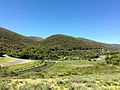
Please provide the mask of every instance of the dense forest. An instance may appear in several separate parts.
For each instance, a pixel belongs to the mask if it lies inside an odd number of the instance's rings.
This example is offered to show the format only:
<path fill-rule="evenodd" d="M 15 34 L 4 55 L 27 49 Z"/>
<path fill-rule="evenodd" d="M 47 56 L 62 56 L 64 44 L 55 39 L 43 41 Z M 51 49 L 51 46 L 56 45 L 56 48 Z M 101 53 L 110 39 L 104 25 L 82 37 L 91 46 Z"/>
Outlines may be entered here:
<path fill-rule="evenodd" d="M 45 39 L 43 39 L 36 37 L 27 37 L 13 32 L 3 28 L 0 28 L 0 55 L 7 54 L 10 56 L 15 57 L 29 59 L 51 59 L 55 60 L 64 57 L 73 56 L 87 58 L 93 58 L 97 56 L 103 52 L 104 51 L 113 50 L 117 50 L 117 48 L 110 45 L 98 42 L 97 42 L 90 40 L 82 38 L 77 38 L 70 36 L 60 34 L 54 35 L 51 36 Z"/>

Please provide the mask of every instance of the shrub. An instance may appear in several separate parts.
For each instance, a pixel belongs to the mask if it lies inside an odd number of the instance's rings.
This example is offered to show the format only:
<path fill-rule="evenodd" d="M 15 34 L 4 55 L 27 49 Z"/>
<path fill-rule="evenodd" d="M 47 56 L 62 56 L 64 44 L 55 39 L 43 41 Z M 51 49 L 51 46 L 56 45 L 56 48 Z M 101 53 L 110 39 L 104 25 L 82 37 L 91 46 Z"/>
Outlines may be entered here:
<path fill-rule="evenodd" d="M 120 59 L 118 58 L 115 58 L 107 60 L 106 61 L 107 64 L 119 65 L 120 63 Z"/>

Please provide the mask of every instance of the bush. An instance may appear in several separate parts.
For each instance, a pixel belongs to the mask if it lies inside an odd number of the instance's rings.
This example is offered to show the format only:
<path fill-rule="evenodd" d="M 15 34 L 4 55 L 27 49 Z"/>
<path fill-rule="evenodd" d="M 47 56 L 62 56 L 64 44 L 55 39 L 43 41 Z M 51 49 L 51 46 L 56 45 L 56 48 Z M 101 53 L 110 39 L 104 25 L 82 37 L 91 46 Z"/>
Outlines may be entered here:
<path fill-rule="evenodd" d="M 108 64 L 119 65 L 120 63 L 120 59 L 118 58 L 112 58 L 114 59 L 110 59 L 106 60 L 107 65 Z"/>
<path fill-rule="evenodd" d="M 120 58 L 119 54 L 111 54 L 113 55 L 106 56 L 106 58 L 105 59 L 107 64 L 119 65 L 120 63 Z"/>
<path fill-rule="evenodd" d="M 10 85 L 7 84 L 7 82 L 1 82 L 0 85 L 0 90 L 9 90 L 10 89 Z"/>
<path fill-rule="evenodd" d="M 1 51 L 0 52 L 0 57 L 2 57 L 4 53 Z"/>

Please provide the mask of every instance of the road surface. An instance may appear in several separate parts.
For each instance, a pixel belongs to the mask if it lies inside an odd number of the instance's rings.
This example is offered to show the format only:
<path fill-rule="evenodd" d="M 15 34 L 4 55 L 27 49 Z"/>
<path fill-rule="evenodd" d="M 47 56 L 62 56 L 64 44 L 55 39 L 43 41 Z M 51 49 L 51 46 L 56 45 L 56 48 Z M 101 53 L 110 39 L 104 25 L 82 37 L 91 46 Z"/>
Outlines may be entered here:
<path fill-rule="evenodd" d="M 13 58 L 7 55 L 4 55 L 4 58 L 13 59 L 13 61 L 8 62 L 1 64 L 0 64 L 2 67 L 7 66 L 9 66 L 14 65 L 27 63 L 32 61 L 33 60 L 23 59 Z"/>

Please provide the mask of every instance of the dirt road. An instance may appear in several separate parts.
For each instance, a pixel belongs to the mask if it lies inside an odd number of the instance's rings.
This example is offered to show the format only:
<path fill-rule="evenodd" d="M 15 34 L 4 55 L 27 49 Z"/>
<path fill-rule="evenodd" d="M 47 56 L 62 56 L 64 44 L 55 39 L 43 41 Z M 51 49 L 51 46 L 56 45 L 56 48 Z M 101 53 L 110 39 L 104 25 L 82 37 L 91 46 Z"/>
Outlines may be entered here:
<path fill-rule="evenodd" d="M 54 64 L 56 62 L 46 62 L 44 65 L 33 68 L 21 71 L 14 74 L 9 75 L 12 76 L 16 76 L 21 75 L 27 73 L 36 71 L 46 67 Z"/>
<path fill-rule="evenodd" d="M 5 58 L 13 59 L 13 61 L 4 63 L 5 64 L 1 64 L 2 67 L 7 66 L 14 65 L 27 63 L 32 61 L 34 60 L 23 59 L 13 58 L 7 55 L 4 55 Z"/>

